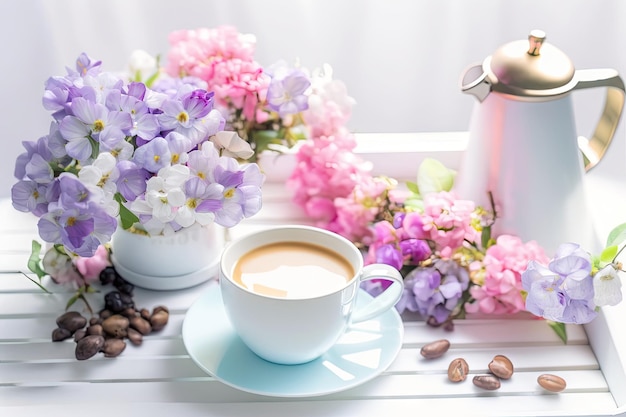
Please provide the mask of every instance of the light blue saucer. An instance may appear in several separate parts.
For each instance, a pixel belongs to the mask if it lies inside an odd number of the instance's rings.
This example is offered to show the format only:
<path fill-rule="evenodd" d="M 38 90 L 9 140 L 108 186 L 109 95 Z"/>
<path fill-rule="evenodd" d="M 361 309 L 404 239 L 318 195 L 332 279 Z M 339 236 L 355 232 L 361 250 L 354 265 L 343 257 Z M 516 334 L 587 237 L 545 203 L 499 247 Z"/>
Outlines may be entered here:
<path fill-rule="evenodd" d="M 302 365 L 279 365 L 263 360 L 247 348 L 232 328 L 224 310 L 219 285 L 212 285 L 189 309 L 183 322 L 182 333 L 184 344 L 192 360 L 203 370 L 225 384 L 246 392 L 275 397 L 303 397 L 324 395 L 349 389 L 369 381 L 387 369 L 397 355 L 401 347 L 404 331 L 402 320 L 396 310 L 392 309 L 374 319 L 354 325 L 338 342 L 333 348 L 318 359 Z M 366 301 L 372 297 L 361 289 L 356 303 Z"/>

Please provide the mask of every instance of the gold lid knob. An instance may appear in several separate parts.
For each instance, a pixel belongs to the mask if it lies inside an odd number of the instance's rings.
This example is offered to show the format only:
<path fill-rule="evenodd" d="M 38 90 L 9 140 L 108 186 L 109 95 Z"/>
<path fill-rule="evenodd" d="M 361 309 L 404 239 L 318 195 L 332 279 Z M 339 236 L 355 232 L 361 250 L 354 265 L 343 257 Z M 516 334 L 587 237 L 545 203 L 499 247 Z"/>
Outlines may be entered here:
<path fill-rule="evenodd" d="M 529 55 L 536 56 L 540 55 L 540 50 L 543 43 L 546 37 L 545 31 L 537 30 L 532 30 L 528 38 L 529 42 L 529 48 L 527 52 Z"/>

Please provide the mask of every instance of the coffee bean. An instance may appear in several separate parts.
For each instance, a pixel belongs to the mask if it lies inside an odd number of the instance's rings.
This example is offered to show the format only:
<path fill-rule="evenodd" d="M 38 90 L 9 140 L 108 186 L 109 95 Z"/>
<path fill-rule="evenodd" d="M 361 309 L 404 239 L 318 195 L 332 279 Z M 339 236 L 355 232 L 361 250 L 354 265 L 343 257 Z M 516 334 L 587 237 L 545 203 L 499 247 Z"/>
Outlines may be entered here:
<path fill-rule="evenodd" d="M 448 368 L 448 379 L 453 382 L 460 382 L 465 381 L 469 372 L 469 367 L 466 361 L 462 358 L 457 358 L 452 360 Z"/>
<path fill-rule="evenodd" d="M 114 337 L 121 338 L 126 337 L 129 324 L 129 320 L 128 318 L 118 314 L 114 314 L 102 322 L 102 326 L 105 332 L 110 335 Z"/>
<path fill-rule="evenodd" d="M 58 327 L 60 328 L 55 328 L 52 333 L 52 341 L 55 342 L 66 340 L 72 336 L 72 332 L 67 329 Z"/>
<path fill-rule="evenodd" d="M 450 342 L 446 339 L 442 339 L 427 344 L 422 347 L 420 351 L 422 356 L 428 359 L 434 359 L 442 356 L 446 352 L 447 352 L 450 346 Z"/>
<path fill-rule="evenodd" d="M 493 359 L 488 365 L 489 369 L 493 374 L 502 379 L 510 379 L 514 372 L 514 367 L 510 359 L 503 355 L 496 355 Z"/>
<path fill-rule="evenodd" d="M 93 335 L 87 335 L 79 340 L 76 344 L 75 352 L 75 356 L 77 360 L 85 360 L 90 358 L 100 351 L 104 344 L 105 340 L 103 336 Z"/>
<path fill-rule="evenodd" d="M 445 339 L 441 339 L 424 345 L 420 351 L 420 354 L 427 359 L 435 359 L 441 356 L 445 353 L 450 349 L 450 342 Z"/>
<path fill-rule="evenodd" d="M 74 341 L 77 342 L 88 334 L 86 329 L 78 329 L 74 334 Z"/>
<path fill-rule="evenodd" d="M 143 335 L 132 327 L 129 327 L 127 331 L 127 336 L 131 343 L 134 345 L 138 346 L 142 344 L 143 339 Z"/>
<path fill-rule="evenodd" d="M 149 310 L 145 308 L 142 308 L 140 311 L 140 316 L 146 320 L 150 321 L 151 314 Z"/>
<path fill-rule="evenodd" d="M 168 313 L 169 313 L 169 309 L 165 306 L 161 305 L 154 307 L 152 314 L 155 314 L 159 312 L 160 311 L 164 311 Z"/>
<path fill-rule="evenodd" d="M 104 336 L 104 332 L 103 328 L 101 324 L 96 324 L 89 326 L 86 330 L 87 334 L 90 335 L 97 335 Z"/>
<path fill-rule="evenodd" d="M 84 327 L 87 323 L 87 319 L 79 313 L 75 311 L 71 311 L 63 314 L 56 319 L 56 322 L 59 327 L 69 330 L 72 333 L 79 329 Z"/>
<path fill-rule="evenodd" d="M 152 327 L 150 323 L 146 320 L 139 316 L 134 316 L 130 318 L 130 322 L 129 325 L 143 335 L 147 335 L 148 334 L 152 331 Z"/>
<path fill-rule="evenodd" d="M 113 338 L 109 338 L 111 339 L 106 339 L 101 349 L 105 357 L 115 357 L 121 354 L 126 347 L 126 343 L 121 339 Z"/>
<path fill-rule="evenodd" d="M 159 331 L 165 327 L 169 320 L 169 312 L 165 309 L 160 309 L 155 311 L 150 318 L 150 322 L 153 331 Z"/>
<path fill-rule="evenodd" d="M 501 384 L 499 378 L 493 375 L 478 375 L 473 378 L 473 384 L 478 387 L 487 390 L 496 390 L 500 388 Z"/>
<path fill-rule="evenodd" d="M 562 378 L 556 375 L 550 374 L 541 374 L 537 379 L 538 384 L 543 388 L 549 391 L 554 392 L 558 392 L 563 391 L 566 387 L 566 381 Z"/>

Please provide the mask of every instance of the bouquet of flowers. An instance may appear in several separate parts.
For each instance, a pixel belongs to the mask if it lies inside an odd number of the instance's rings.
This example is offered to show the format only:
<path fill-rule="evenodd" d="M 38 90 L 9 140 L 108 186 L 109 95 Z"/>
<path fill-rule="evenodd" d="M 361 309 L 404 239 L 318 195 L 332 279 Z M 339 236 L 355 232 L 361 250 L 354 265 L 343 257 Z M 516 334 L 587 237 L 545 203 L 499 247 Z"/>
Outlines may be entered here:
<path fill-rule="evenodd" d="M 401 313 L 406 310 L 420 313 L 430 325 L 453 329 L 453 320 L 474 313 L 504 315 L 526 311 L 546 319 L 562 340 L 567 341 L 565 323 L 586 323 L 596 318 L 598 307 L 616 305 L 622 301 L 620 273 L 622 265 L 616 260 L 626 241 L 626 224 L 618 226 L 610 233 L 604 250 L 598 256 L 592 256 L 576 243 L 563 243 L 551 260 L 535 241 L 524 242 L 517 236 L 509 235 L 491 236 L 492 227 L 497 220 L 496 207 L 477 207 L 474 202 L 457 198 L 453 191 L 454 173 L 436 160 L 427 159 L 419 166 L 416 183 L 406 183 L 406 189 L 397 189 L 397 182 L 391 179 L 373 177 L 364 162 L 351 153 L 351 148 L 335 144 L 311 144 L 302 147 L 298 154 L 298 164 L 288 183 L 295 189 L 294 201 L 320 226 L 344 235 L 363 248 L 366 263 L 386 263 L 400 270 L 405 278 L 405 294 L 396 306 Z M 364 284 L 367 291 L 376 294 L 386 289 L 387 281 L 371 281 Z M 330 193 L 319 193 L 321 185 L 335 182 L 344 187 L 322 187 Z"/>
<path fill-rule="evenodd" d="M 38 227 L 40 238 L 52 245 L 43 259 L 43 268 L 38 264 L 40 246 L 35 241 L 29 266 L 39 277 L 48 274 L 57 282 L 73 282 L 84 289 L 106 263 L 106 244 L 118 227 L 151 235 L 170 234 L 195 224 L 207 225 L 213 222 L 230 228 L 261 209 L 261 188 L 264 178 L 257 164 L 238 162 L 254 154 L 250 146 L 233 132 L 224 131 L 225 121 L 221 113 L 214 108 L 215 94 L 203 88 L 201 81 L 189 78 L 150 83 L 150 87 L 141 82 L 128 81 L 113 73 L 102 71 L 100 63 L 81 53 L 74 69 L 68 69 L 67 75 L 50 77 L 44 85 L 43 106 L 53 114 L 49 132 L 37 140 L 23 142 L 25 150 L 17 159 L 14 173 L 18 181 L 12 188 L 12 203 L 17 210 L 32 213 L 39 218 Z"/>
<path fill-rule="evenodd" d="M 215 107 L 220 110 L 226 120 L 226 126 L 250 144 L 254 152 L 251 158 L 254 162 L 260 153 L 267 150 L 278 151 L 285 147 L 290 148 L 301 140 L 346 133 L 344 124 L 350 115 L 354 100 L 348 96 L 346 88 L 342 82 L 332 79 L 332 69 L 328 64 L 312 72 L 304 68 L 281 61 L 264 68 L 254 58 L 256 39 L 253 34 L 242 34 L 231 26 L 222 26 L 215 28 L 202 28 L 194 30 L 181 30 L 173 32 L 169 35 L 170 46 L 165 67 L 159 70 L 156 79 L 163 78 L 183 79 L 190 77 L 201 80 L 214 92 Z M 145 70 L 132 72 L 147 74 Z M 142 62 L 151 62 L 143 58 Z"/>

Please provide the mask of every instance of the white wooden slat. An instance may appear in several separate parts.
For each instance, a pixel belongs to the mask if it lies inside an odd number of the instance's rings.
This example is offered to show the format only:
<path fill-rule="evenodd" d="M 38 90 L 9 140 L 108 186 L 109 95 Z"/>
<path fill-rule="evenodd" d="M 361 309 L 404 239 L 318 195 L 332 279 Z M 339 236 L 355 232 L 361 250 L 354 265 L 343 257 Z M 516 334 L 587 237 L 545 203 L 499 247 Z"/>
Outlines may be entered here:
<path fill-rule="evenodd" d="M 385 403 L 392 407 L 387 413 L 393 410 L 393 415 L 419 415 L 425 412 L 447 415 L 497 415 L 591 415 L 589 411 L 617 410 L 609 393 L 603 391 L 600 383 L 597 388 L 601 391 L 579 393 L 575 391 L 553 394 L 538 390 L 533 382 L 534 375 L 528 375 L 528 390 L 521 392 L 512 392 L 505 384 L 499 391 L 489 392 L 480 390 L 467 381 L 461 385 L 449 384 L 445 393 L 441 391 L 433 392 L 433 377 L 385 376 L 354 389 L 326 396 L 300 399 L 284 399 L 279 402 L 275 398 L 243 393 L 214 380 L 112 383 L 106 382 L 91 384 L 64 384 L 53 387 L 35 386 L 0 387 L 0 401 L 7 405 L 25 405 L 32 404 L 33 397 L 28 398 L 28 393 L 49 404 L 62 404 L 75 407 L 84 404 L 105 403 L 105 399 L 114 400 L 116 406 L 124 407 L 128 403 L 148 400 L 154 403 L 175 401 L 180 403 L 203 401 L 209 406 L 200 410 L 214 410 L 219 403 L 227 403 L 232 406 L 248 403 L 257 407 L 266 404 L 279 413 L 287 409 L 294 411 L 305 405 L 304 413 L 294 415 L 318 415 L 310 412 L 320 405 L 324 410 L 328 404 L 343 408 L 350 416 L 357 412 L 363 403 L 370 405 Z M 399 414 L 404 407 L 413 407 L 410 414 Z M 452 398 L 448 391 L 465 391 L 464 395 L 455 394 Z M 456 408 L 460 402 L 469 408 L 464 411 Z M 535 401 L 528 401 L 529 395 L 534 395 Z M 380 397 L 385 391 L 391 395 Z M 588 374 L 589 379 L 600 380 Z M 263 415 L 256 412 L 250 415 Z"/>
<path fill-rule="evenodd" d="M 405 322 L 404 343 L 408 346 L 420 347 L 437 339 L 448 339 L 455 346 L 474 346 L 479 347 L 485 343 L 492 345 L 502 344 L 513 346 L 546 345 L 563 345 L 560 340 L 544 321 L 538 320 L 516 320 L 513 325 L 512 321 L 504 319 L 496 320 L 477 320 L 468 319 L 455 321 L 455 331 L 448 332 L 441 328 L 433 328 L 422 322 Z M 582 326 L 568 326 L 568 343 L 573 344 L 587 343 L 587 339 Z"/>
<path fill-rule="evenodd" d="M 231 416 L 280 417 L 304 416 L 311 417 L 325 417 L 333 415 L 378 416 L 392 415 L 396 417 L 414 417 L 431 413 L 469 417 L 501 417 L 505 415 L 510 417 L 529 416 L 588 416 L 607 417 L 616 415 L 620 411 L 615 408 L 610 394 L 576 394 L 546 395 L 535 397 L 533 401 L 528 401 L 527 397 L 520 396 L 490 398 L 484 397 L 445 399 L 405 399 L 401 400 L 383 399 L 354 401 L 349 403 L 316 399 L 274 402 L 268 399 L 262 402 L 228 402 L 212 403 L 169 401 L 167 395 L 148 403 L 145 399 L 131 402 L 121 395 L 123 391 L 110 393 L 107 389 L 97 387 L 109 398 L 119 399 L 117 413 L 121 408 L 126 415 L 205 417 Z M 56 388 L 59 398 L 50 404 L 42 405 L 33 404 L 32 398 L 21 405 L 12 405 L 16 397 L 11 397 L 11 406 L 6 408 L 7 414 L 13 417 L 68 417 L 68 407 L 83 405 L 90 407 L 90 416 L 109 417 L 111 403 L 99 397 L 94 400 L 91 396 L 84 396 L 82 389 L 76 392 L 77 401 L 70 396 L 71 389 Z M 168 388 L 161 388 L 158 393 L 169 393 Z M 154 394 L 151 390 L 146 390 L 146 396 Z M 141 390 L 148 389 L 149 385 L 143 384 Z M 134 391 L 136 387 L 129 387 L 128 391 Z M 92 391 L 96 391 L 93 386 L 88 388 Z"/>
<path fill-rule="evenodd" d="M 504 354 L 511 359 L 517 371 L 556 370 L 598 370 L 599 366 L 590 347 L 581 345 L 567 345 L 529 348 L 525 347 L 507 347 L 499 350 L 495 348 L 476 348 L 452 349 L 441 358 L 428 360 L 419 355 L 419 349 L 404 347 L 388 369 L 389 373 L 410 373 L 414 372 L 433 373 L 445 373 L 451 360 L 457 357 L 465 358 L 474 374 L 488 372 L 487 365 L 495 354 Z M 74 361 L 74 341 L 54 342 L 47 339 L 35 341 L 6 343 L 0 344 L 0 359 L 4 362 L 37 362 L 41 363 L 65 361 Z M 184 357 L 188 356 L 182 339 L 176 335 L 174 330 L 170 335 L 159 332 L 146 336 L 142 345 L 138 347 L 129 344 L 124 352 L 124 358 L 138 356 L 145 358 Z"/>
<path fill-rule="evenodd" d="M 163 358 L 159 360 L 159 367 L 151 366 L 150 359 L 131 358 L 106 358 L 100 356 L 84 361 L 41 363 L 32 363 L 27 367 L 17 363 L 0 363 L 0 385 L 48 385 L 55 386 L 59 383 L 85 381 L 94 383 L 112 381 L 186 380 L 204 379 L 211 378 L 196 366 L 189 358 Z M 357 387 L 344 392 L 332 395 L 337 398 L 347 398 L 436 397 L 469 396 L 529 395 L 543 392 L 535 380 L 543 371 L 516 372 L 511 379 L 503 381 L 500 389 L 496 391 L 487 391 L 474 386 L 471 380 L 473 376 L 481 373 L 470 373 L 467 380 L 461 383 L 448 382 L 446 373 L 428 373 L 422 372 L 403 374 L 384 373 L 375 379 Z M 557 370 L 558 374 L 567 381 L 566 392 L 608 392 L 609 388 L 600 370 L 583 370 L 569 371 Z M 215 397 L 212 401 L 220 401 L 221 397 Z"/>

